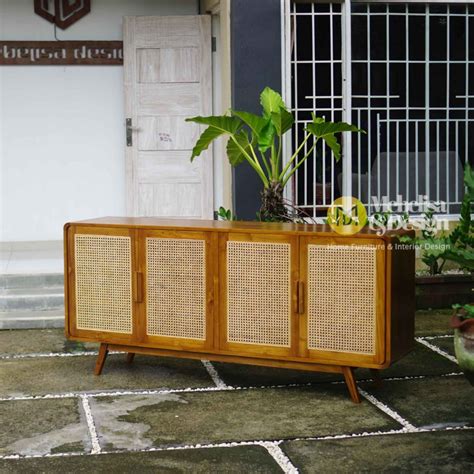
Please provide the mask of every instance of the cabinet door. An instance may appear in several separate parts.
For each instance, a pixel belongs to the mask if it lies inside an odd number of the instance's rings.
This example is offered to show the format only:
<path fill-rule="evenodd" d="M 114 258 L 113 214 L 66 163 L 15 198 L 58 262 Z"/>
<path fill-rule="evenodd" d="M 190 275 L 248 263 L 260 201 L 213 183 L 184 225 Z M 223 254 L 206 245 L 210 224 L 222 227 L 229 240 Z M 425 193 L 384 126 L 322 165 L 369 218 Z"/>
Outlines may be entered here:
<path fill-rule="evenodd" d="M 294 285 L 297 279 L 297 238 L 289 236 L 235 233 L 220 236 L 219 246 L 220 318 L 220 346 L 222 350 L 251 356 L 297 355 L 297 343 L 294 308 L 296 303 Z"/>
<path fill-rule="evenodd" d="M 68 332 L 72 336 L 106 342 L 131 343 L 136 339 L 135 317 L 137 308 L 134 296 L 133 274 L 136 266 L 135 251 L 135 239 L 131 230 L 119 228 L 108 228 L 77 226 L 70 226 L 67 235 L 67 277 L 66 281 L 67 295 Z"/>
<path fill-rule="evenodd" d="M 305 292 L 305 302 L 301 321 L 300 356 L 350 365 L 383 363 L 385 356 L 385 250 L 384 240 L 336 238 L 316 238 L 302 237 L 300 241 L 301 249 L 301 276 Z"/>
<path fill-rule="evenodd" d="M 217 245 L 217 239 L 210 233 L 202 232 L 145 230 L 140 232 L 140 270 L 144 276 L 144 296 L 140 321 L 140 329 L 143 341 L 157 347 L 165 347 L 178 349 L 197 350 L 211 347 L 213 338 L 212 318 L 214 294 L 214 277 L 215 271 L 213 265 L 217 268 L 217 259 L 210 257 Z"/>

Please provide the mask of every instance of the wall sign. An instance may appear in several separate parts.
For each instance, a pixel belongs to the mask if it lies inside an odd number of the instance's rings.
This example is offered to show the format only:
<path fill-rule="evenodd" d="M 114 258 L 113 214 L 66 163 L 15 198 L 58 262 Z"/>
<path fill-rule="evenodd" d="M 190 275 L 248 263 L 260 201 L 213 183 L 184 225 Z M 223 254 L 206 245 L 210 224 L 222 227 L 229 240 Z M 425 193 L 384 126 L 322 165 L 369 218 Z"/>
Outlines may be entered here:
<path fill-rule="evenodd" d="M 123 65 L 123 41 L 0 41 L 0 65 Z"/>
<path fill-rule="evenodd" d="M 35 13 L 50 22 L 56 24 L 60 29 L 65 29 L 89 13 L 91 8 L 91 0 L 34 0 L 34 7 Z"/>

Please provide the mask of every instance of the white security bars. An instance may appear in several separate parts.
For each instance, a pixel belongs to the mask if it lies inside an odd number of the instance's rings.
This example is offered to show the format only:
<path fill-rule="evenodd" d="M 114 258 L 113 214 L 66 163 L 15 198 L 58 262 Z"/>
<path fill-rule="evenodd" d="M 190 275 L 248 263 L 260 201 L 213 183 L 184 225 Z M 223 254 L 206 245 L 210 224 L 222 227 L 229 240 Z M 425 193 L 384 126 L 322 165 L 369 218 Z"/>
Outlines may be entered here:
<path fill-rule="evenodd" d="M 458 214 L 464 191 L 463 180 L 463 164 L 474 161 L 474 142 L 472 135 L 474 124 L 474 5 L 453 3 L 364 3 L 353 0 L 349 9 L 338 3 L 291 3 L 291 39 L 292 105 L 296 120 L 293 143 L 300 139 L 313 110 L 331 120 L 350 120 L 367 131 L 366 135 L 353 135 L 350 150 L 343 150 L 347 159 L 336 163 L 326 148 L 320 146 L 298 172 L 293 185 L 293 200 L 300 209 L 314 217 L 324 215 L 328 205 L 346 189 L 361 200 L 371 213 L 377 210 L 376 205 L 384 200 L 424 202 L 428 200 L 444 202 L 446 214 Z M 350 80 L 350 87 L 344 86 L 343 79 Z M 350 93 L 350 101 L 343 95 Z"/>

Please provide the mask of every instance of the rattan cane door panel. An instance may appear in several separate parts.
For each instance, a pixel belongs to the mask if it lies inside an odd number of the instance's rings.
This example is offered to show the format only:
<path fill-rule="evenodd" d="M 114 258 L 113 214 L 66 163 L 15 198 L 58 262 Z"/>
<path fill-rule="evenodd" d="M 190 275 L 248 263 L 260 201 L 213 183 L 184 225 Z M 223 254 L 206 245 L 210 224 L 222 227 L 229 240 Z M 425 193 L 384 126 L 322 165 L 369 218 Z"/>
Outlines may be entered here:
<path fill-rule="evenodd" d="M 220 244 L 221 318 L 221 347 L 226 350 L 255 354 L 290 355 L 294 353 L 294 343 L 295 331 L 293 314 L 294 298 L 293 291 L 297 260 L 295 239 L 291 237 L 266 236 L 247 234 L 231 234 L 227 239 L 223 238 Z"/>
<path fill-rule="evenodd" d="M 109 337 L 113 340 L 117 340 L 129 342 L 133 341 L 135 305 L 133 296 L 134 246 L 133 235 L 128 230 L 113 232 L 108 229 L 92 229 L 79 227 L 69 235 L 69 260 L 72 264 L 69 269 L 68 276 L 68 283 L 71 295 L 67 302 L 67 309 L 70 315 L 70 324 L 68 329 L 73 335 L 104 338 Z"/>
<path fill-rule="evenodd" d="M 327 358 L 343 362 L 356 359 L 366 362 L 384 362 L 384 283 L 383 279 L 384 263 L 384 252 L 383 241 L 365 242 L 361 239 L 351 242 L 334 239 L 327 241 L 319 239 L 310 239 L 302 247 L 302 270 L 306 291 L 304 332 L 307 353 L 310 357 Z"/>
<path fill-rule="evenodd" d="M 209 234 L 194 232 L 150 232 L 142 232 L 141 247 L 144 256 L 145 292 L 145 340 L 165 346 L 198 348 L 208 347 L 212 339 L 212 322 L 210 318 L 212 311 L 212 265 L 210 261 L 211 241 Z"/>

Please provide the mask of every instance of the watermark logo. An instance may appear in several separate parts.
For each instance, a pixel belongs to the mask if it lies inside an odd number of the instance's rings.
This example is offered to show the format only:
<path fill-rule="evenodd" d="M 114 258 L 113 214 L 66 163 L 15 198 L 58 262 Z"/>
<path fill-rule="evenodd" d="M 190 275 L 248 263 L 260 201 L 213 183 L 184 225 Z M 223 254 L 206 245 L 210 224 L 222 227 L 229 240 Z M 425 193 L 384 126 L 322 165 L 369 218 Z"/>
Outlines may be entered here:
<path fill-rule="evenodd" d="M 351 196 L 343 196 L 333 201 L 327 212 L 327 222 L 334 231 L 342 235 L 353 235 L 357 233 L 366 225 L 379 236 L 384 235 L 387 231 L 403 229 L 408 230 L 419 230 L 434 238 L 438 232 L 449 230 L 449 219 L 441 217 L 447 205 L 442 201 L 429 201 L 427 196 L 421 194 L 418 201 L 402 201 L 401 196 L 395 201 L 391 201 L 385 196 L 380 200 L 373 196 L 370 206 L 374 213 L 368 218 L 366 209 L 360 200 Z M 411 212 L 415 213 L 414 217 Z"/>
<path fill-rule="evenodd" d="M 351 196 L 343 196 L 333 201 L 327 212 L 327 222 L 334 231 L 342 235 L 353 235 L 359 232 L 367 223 L 367 213 L 365 208 L 361 201 Z"/>

